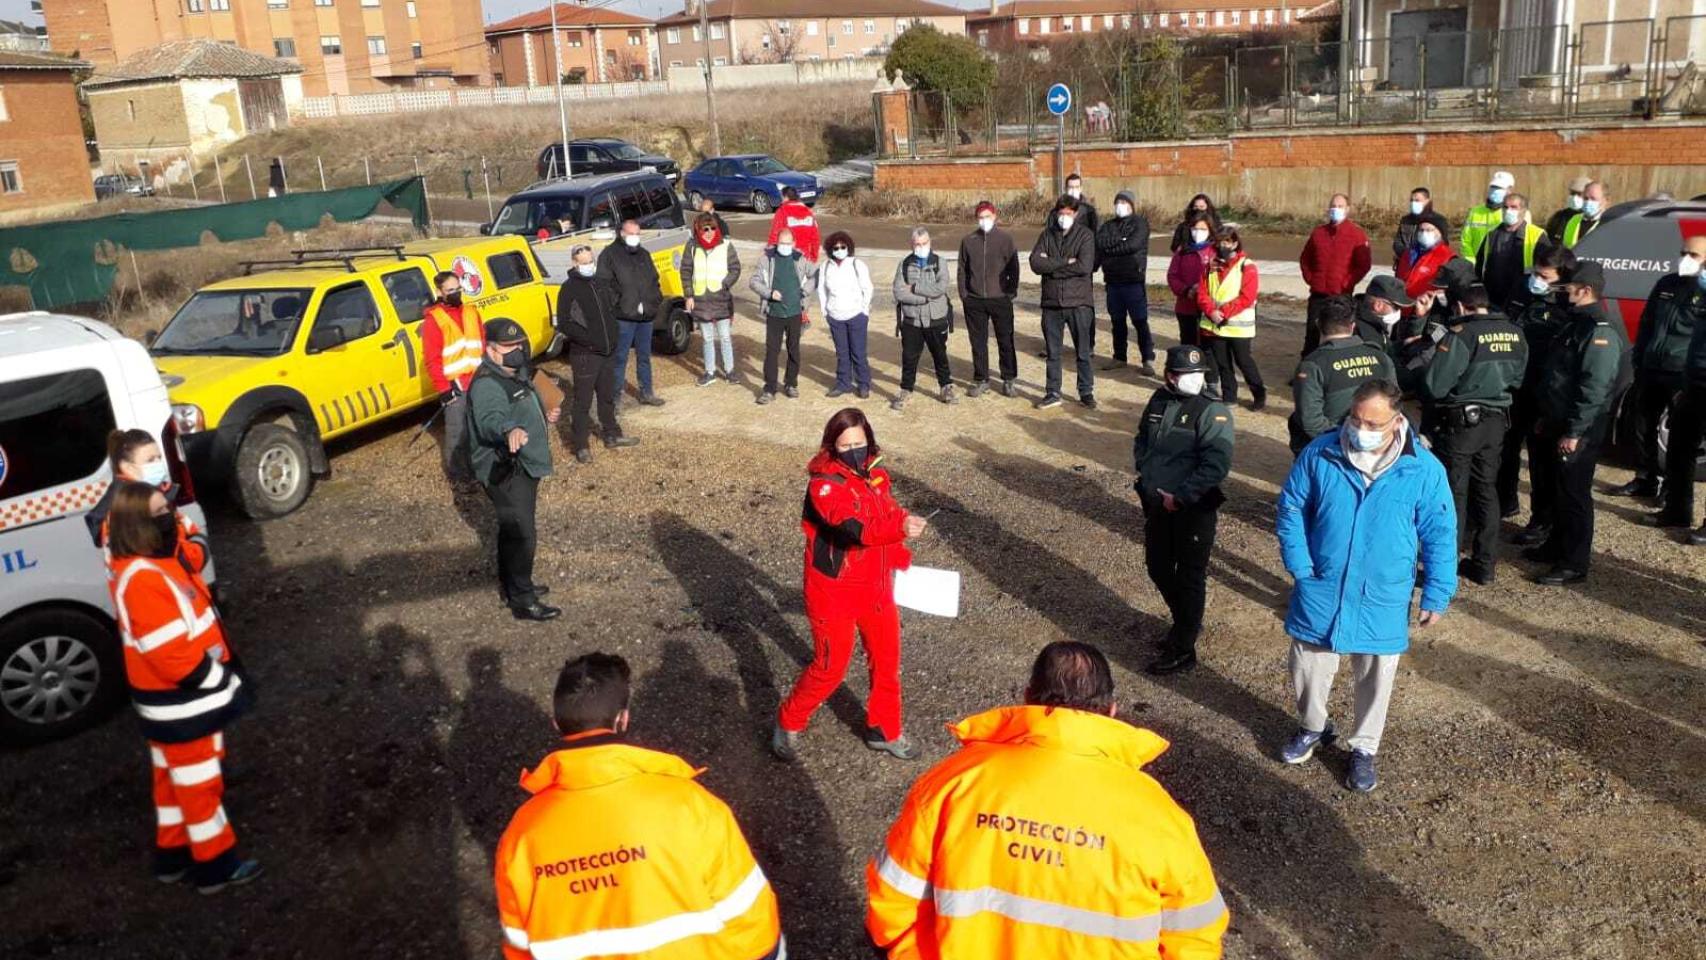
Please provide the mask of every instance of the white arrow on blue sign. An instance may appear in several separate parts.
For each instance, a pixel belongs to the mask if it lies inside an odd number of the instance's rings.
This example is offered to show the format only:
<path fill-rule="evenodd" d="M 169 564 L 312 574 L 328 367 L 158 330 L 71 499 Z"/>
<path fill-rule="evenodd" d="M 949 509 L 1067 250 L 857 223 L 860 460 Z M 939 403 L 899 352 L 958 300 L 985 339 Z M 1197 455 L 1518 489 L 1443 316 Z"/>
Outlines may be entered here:
<path fill-rule="evenodd" d="M 1070 110 L 1072 102 L 1072 95 L 1068 86 L 1063 83 L 1055 83 L 1047 92 L 1045 100 L 1047 107 L 1051 114 L 1058 116 L 1066 114 Z"/>

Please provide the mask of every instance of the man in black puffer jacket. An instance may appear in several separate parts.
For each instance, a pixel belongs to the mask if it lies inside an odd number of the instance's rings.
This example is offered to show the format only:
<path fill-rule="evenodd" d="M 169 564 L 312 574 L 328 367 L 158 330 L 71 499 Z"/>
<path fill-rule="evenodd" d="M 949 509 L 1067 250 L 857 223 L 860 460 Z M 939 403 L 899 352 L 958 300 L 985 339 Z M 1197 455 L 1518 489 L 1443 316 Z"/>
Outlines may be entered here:
<path fill-rule="evenodd" d="M 1103 221 L 1096 229 L 1097 264 L 1103 275 L 1104 289 L 1113 337 L 1113 361 L 1103 369 L 1116 369 L 1127 365 L 1127 317 L 1137 336 L 1143 375 L 1154 376 L 1155 351 L 1148 320 L 1147 292 L 1145 283 L 1150 227 L 1146 217 L 1136 211 L 1134 195 L 1126 190 L 1116 194 L 1113 217 Z"/>
<path fill-rule="evenodd" d="M 555 329 L 568 341 L 567 355 L 573 378 L 573 397 L 570 438 L 577 462 L 590 463 L 591 408 L 596 394 L 603 441 L 608 448 L 634 446 L 639 440 L 623 435 L 616 418 L 618 352 L 621 330 L 617 312 L 617 292 L 612 283 L 598 275 L 591 246 L 577 245 L 571 252 L 574 267 L 560 289 Z"/>
<path fill-rule="evenodd" d="M 1045 394 L 1036 407 L 1049 408 L 1061 405 L 1062 353 L 1065 332 L 1070 328 L 1076 357 L 1077 384 L 1081 403 L 1093 410 L 1096 405 L 1091 361 L 1094 340 L 1093 291 L 1092 280 L 1096 264 L 1096 242 L 1092 231 L 1079 221 L 1080 202 L 1068 195 L 1058 198 L 1050 221 L 1034 244 L 1029 259 L 1031 270 L 1042 278 L 1041 304 L 1042 324 L 1047 350 L 1047 368 Z"/>
<path fill-rule="evenodd" d="M 651 349 L 655 320 L 659 314 L 662 301 L 660 279 L 650 250 L 645 247 L 641 229 L 637 221 L 629 220 L 622 224 L 620 236 L 598 256 L 598 273 L 613 286 L 616 293 L 620 335 L 617 345 L 616 394 L 619 400 L 625 388 L 627 359 L 630 349 L 634 350 L 639 403 L 650 406 L 661 406 L 665 402 L 653 392 Z"/>

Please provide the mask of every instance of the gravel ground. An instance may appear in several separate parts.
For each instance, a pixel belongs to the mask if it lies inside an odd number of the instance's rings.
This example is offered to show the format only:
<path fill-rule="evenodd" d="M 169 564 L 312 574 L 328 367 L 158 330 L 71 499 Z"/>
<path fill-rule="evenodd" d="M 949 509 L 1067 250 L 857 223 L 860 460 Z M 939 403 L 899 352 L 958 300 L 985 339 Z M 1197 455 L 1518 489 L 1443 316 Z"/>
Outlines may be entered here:
<path fill-rule="evenodd" d="M 863 677 L 854 676 L 807 732 L 800 766 L 774 765 L 762 746 L 776 705 L 810 651 L 801 604 L 798 520 L 803 464 L 828 414 L 833 353 L 821 322 L 807 333 L 801 399 L 755 408 L 750 388 L 692 386 L 698 357 L 657 360 L 663 409 L 630 408 L 624 426 L 644 443 L 576 467 L 558 446 L 560 474 L 542 488 L 540 574 L 567 615 L 546 627 L 512 622 L 496 598 L 484 498 L 454 499 L 438 475 L 436 450 L 399 423 L 335 449 L 335 474 L 296 515 L 260 526 L 215 512 L 216 551 L 232 597 L 232 630 L 261 691 L 261 706 L 230 733 L 228 809 L 245 846 L 267 863 L 265 879 L 210 901 L 148 880 L 148 760 L 128 715 L 68 742 L 2 756 L 0 784 L 0 957 L 494 957 L 500 940 L 490 888 L 491 850 L 522 795 L 515 776 L 553 747 L 546 702 L 560 661 L 591 648 L 623 653 L 636 667 L 635 739 L 709 765 L 703 781 L 732 804 L 779 893 L 793 956 L 862 958 L 862 870 L 920 765 L 884 760 L 857 743 Z M 1098 642 L 1114 661 L 1123 714 L 1173 742 L 1151 770 L 1195 816 L 1234 914 L 1226 952 L 1232 958 L 1705 958 L 1706 596 L 1706 554 L 1636 525 L 1628 502 L 1602 502 L 1594 575 L 1582 591 L 1541 591 L 1513 554 L 1494 587 L 1466 586 L 1449 613 L 1404 659 L 1376 794 L 1356 797 L 1338 786 L 1346 755 L 1329 749 L 1300 769 L 1270 759 L 1292 727 L 1280 616 L 1288 587 L 1272 537 L 1272 498 L 1287 466 L 1284 390 L 1262 415 L 1239 411 L 1237 455 L 1214 561 L 1203 663 L 1192 674 L 1156 682 L 1139 672 L 1164 628 L 1164 608 L 1141 570 L 1140 516 L 1129 489 L 1129 435 L 1153 384 L 1129 369 L 1100 379 L 1098 412 L 988 397 L 947 408 L 921 392 L 903 414 L 888 411 L 899 348 L 887 329 L 872 332 L 879 386 L 868 406 L 907 505 L 941 510 L 916 558 L 966 573 L 959 620 L 906 616 L 907 721 L 933 761 L 953 749 L 943 723 L 1016 697 L 1038 645 L 1063 636 Z M 1270 305 L 1257 345 L 1269 382 L 1284 385 L 1300 336 L 1295 305 Z M 1033 289 L 1021 311 L 1021 365 L 1031 400 L 1042 373 Z M 742 371 L 754 385 L 763 333 L 749 318 L 736 326 Z M 956 372 L 970 369 L 965 338 L 955 334 Z"/>

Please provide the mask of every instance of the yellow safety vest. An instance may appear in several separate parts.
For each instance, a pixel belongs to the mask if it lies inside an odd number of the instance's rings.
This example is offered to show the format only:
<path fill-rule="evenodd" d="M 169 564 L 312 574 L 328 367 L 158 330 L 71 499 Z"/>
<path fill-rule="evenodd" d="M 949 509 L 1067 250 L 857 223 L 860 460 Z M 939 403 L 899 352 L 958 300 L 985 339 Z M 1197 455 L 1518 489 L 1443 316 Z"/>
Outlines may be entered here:
<path fill-rule="evenodd" d="M 721 290 L 729 272 L 728 257 L 725 240 L 709 251 L 693 240 L 693 289 L 692 294 L 696 297 Z"/>
<path fill-rule="evenodd" d="M 1583 236 L 1583 226 L 1586 221 L 1583 213 L 1576 213 L 1567 223 L 1564 229 L 1562 238 L 1563 246 L 1572 249 Z"/>
<path fill-rule="evenodd" d="M 1468 211 L 1460 238 L 1459 248 L 1463 256 L 1473 264 L 1480 249 L 1484 238 L 1492 230 L 1502 225 L 1503 207 L 1489 207 L 1483 203 L 1473 207 Z"/>
<path fill-rule="evenodd" d="M 1539 241 L 1546 236 L 1545 229 L 1528 222 L 1525 226 L 1523 241 L 1523 267 L 1525 271 L 1532 269 L 1536 247 Z M 1480 252 L 1484 251 L 1486 245 L 1492 234 L 1488 233 L 1483 239 L 1480 247 L 1476 252 L 1478 261 Z"/>
<path fill-rule="evenodd" d="M 432 304 L 427 308 L 426 316 L 429 321 L 436 323 L 441 334 L 442 344 L 441 357 L 443 374 L 447 381 L 455 381 L 465 375 L 471 374 L 478 368 L 482 358 L 482 321 L 478 310 L 471 304 L 465 304 L 461 309 L 462 324 L 460 329 L 443 304 Z"/>
<path fill-rule="evenodd" d="M 1205 313 L 1199 322 L 1199 328 L 1223 338 L 1253 338 L 1255 334 L 1256 311 L 1254 301 L 1250 306 L 1238 313 L 1229 317 L 1223 317 L 1224 323 L 1217 326 Z M 1211 299 L 1217 304 L 1226 304 L 1240 297 L 1243 269 L 1248 256 L 1239 259 L 1223 278 L 1212 264 L 1206 270 L 1208 289 Z"/>

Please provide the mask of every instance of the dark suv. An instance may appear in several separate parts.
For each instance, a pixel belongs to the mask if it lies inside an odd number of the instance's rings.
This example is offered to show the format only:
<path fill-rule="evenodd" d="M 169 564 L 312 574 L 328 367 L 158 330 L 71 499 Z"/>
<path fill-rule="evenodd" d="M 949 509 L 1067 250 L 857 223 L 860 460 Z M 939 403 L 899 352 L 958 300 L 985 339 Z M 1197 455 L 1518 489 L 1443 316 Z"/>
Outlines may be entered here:
<path fill-rule="evenodd" d="M 508 198 L 493 222 L 480 227 L 483 234 L 520 234 L 534 239 L 542 234 L 555 235 L 599 228 L 614 229 L 627 219 L 637 220 L 644 229 L 681 228 L 685 222 L 681 205 L 668 180 L 662 174 L 647 171 L 542 180 Z"/>
<path fill-rule="evenodd" d="M 680 179 L 678 163 L 665 156 L 651 154 L 632 144 L 616 138 L 573 139 L 569 144 L 567 170 L 573 174 L 604 174 L 640 170 L 646 167 L 653 167 L 673 185 Z M 536 174 L 542 179 L 563 176 L 565 168 L 562 143 L 555 143 L 545 148 L 538 157 Z"/>

